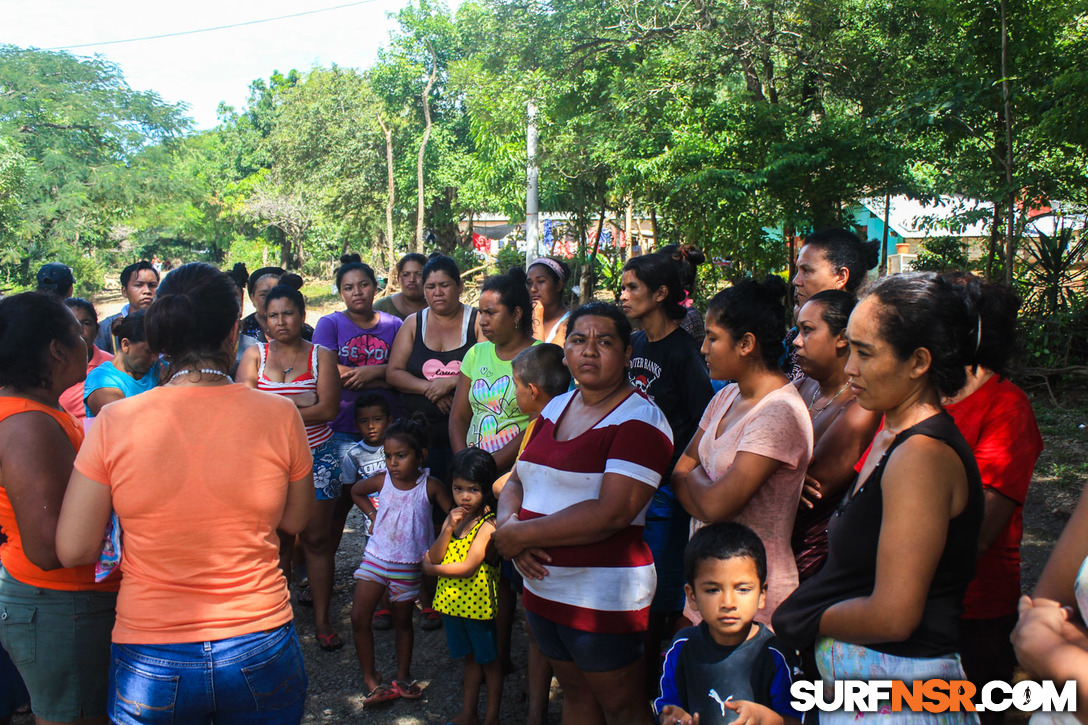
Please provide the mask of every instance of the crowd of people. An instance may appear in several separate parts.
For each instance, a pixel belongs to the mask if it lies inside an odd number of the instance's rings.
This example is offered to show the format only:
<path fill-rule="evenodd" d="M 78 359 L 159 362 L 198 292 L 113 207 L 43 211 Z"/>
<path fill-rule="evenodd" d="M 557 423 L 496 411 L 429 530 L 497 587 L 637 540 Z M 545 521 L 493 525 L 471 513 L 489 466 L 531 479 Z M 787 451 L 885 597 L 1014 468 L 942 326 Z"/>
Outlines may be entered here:
<path fill-rule="evenodd" d="M 711 297 L 702 316 L 692 303 L 702 252 L 686 244 L 632 259 L 624 266 L 618 304 L 567 306 L 568 265 L 546 257 L 484 281 L 477 308 L 463 303 L 460 270 L 448 256 L 407 254 L 396 267 L 398 292 L 375 301 L 379 279 L 357 254 L 343 256 L 334 281 L 344 308 L 308 326 L 301 278 L 277 268 L 218 270 L 204 263 L 184 264 L 165 275 L 145 261 L 122 270 L 125 309 L 100 323 L 92 303 L 74 297 L 71 271 L 54 262 L 38 273 L 39 289 L 0 300 L 0 605 L 0 716 L 29 701 L 40 723 L 299 723 L 306 698 L 307 670 L 294 626 L 295 604 L 310 605 L 320 650 L 338 650 L 348 642 L 332 624 L 334 561 L 351 507 L 361 509 L 366 546 L 355 576 L 350 628 L 366 707 L 424 695 L 412 672 L 415 609 L 425 628 L 444 626 L 451 659 L 463 661 L 463 705 L 452 723 L 498 725 L 519 599 L 529 634 L 527 724 L 546 723 L 553 675 L 562 689 L 562 720 L 567 724 L 791 723 L 813 716 L 795 711 L 789 689 L 795 678 L 1010 681 L 1018 661 L 1033 676 L 1069 680 L 1087 674 L 1088 504 L 1082 501 L 1031 598 L 1020 596 L 1022 507 L 1042 443 L 1028 397 L 1011 382 L 1018 298 L 1007 288 L 964 273 L 904 273 L 867 281 L 877 250 L 844 229 L 810 234 L 798 255 L 790 315 L 783 278 L 741 279 Z M 375 631 L 393 629 L 397 671 L 383 674 L 375 660 Z M 933 722 L 975 722 L 975 712 L 914 714 Z M 848 722 L 858 713 L 823 713 L 825 722 Z M 255 312 L 241 317 L 247 293 Z"/>

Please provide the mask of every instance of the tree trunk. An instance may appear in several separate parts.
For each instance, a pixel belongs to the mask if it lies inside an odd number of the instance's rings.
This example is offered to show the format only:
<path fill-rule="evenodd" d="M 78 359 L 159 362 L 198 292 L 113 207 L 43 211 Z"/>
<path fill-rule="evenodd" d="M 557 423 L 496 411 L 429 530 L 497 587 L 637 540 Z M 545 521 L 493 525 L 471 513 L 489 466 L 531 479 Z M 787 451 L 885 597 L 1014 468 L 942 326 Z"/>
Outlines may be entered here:
<path fill-rule="evenodd" d="M 1009 83 L 1008 56 L 1007 0 L 1001 0 L 1000 6 L 1002 39 L 1001 44 L 1001 59 L 1003 110 L 1006 146 L 1005 167 L 1006 184 L 1008 191 L 1005 251 L 1005 284 L 1013 284 L 1017 242 L 1015 224 L 1016 202 L 1016 190 L 1013 182 L 1014 172 L 1013 134 Z"/>
<path fill-rule="evenodd" d="M 993 268 L 997 253 L 998 241 L 1001 237 L 1001 232 L 1003 216 L 1002 205 L 1000 200 L 994 202 L 994 208 L 990 233 L 990 239 L 985 266 L 984 277 L 987 282 L 991 281 L 993 277 Z"/>
<path fill-rule="evenodd" d="M 376 113 L 377 121 L 383 132 L 385 137 L 387 176 L 387 200 L 385 213 L 386 217 L 387 267 L 390 272 L 389 277 L 393 278 L 392 272 L 396 262 L 393 222 L 393 213 L 395 198 L 395 191 L 392 138 L 391 128 L 387 127 L 380 115 Z"/>
<path fill-rule="evenodd" d="M 653 239 L 653 249 L 648 251 L 656 251 L 659 246 L 659 240 L 658 227 L 655 207 L 650 207 L 650 218 L 651 232 Z"/>
<path fill-rule="evenodd" d="M 580 304 L 585 304 L 593 300 L 594 290 L 594 286 L 593 263 L 598 253 L 605 220 L 606 206 L 606 201 L 602 198 L 602 202 L 601 207 L 592 254 L 588 256 L 586 265 L 583 269 L 581 284 Z"/>
<path fill-rule="evenodd" d="M 425 123 L 425 129 L 420 145 L 417 166 L 417 186 L 418 198 L 415 249 L 417 253 L 423 253 L 423 230 L 425 205 L 424 200 L 424 161 L 425 151 L 430 135 L 432 123 L 429 104 L 429 94 L 437 78 L 437 57 L 429 40 L 427 44 L 432 58 L 432 70 L 422 95 L 422 101 Z"/>

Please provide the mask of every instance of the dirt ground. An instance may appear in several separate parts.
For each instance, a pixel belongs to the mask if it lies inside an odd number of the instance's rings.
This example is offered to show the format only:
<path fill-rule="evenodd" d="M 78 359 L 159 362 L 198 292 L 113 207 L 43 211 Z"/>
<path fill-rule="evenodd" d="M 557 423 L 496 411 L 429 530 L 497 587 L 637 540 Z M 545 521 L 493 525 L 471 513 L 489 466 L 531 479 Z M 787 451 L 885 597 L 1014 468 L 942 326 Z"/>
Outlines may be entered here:
<path fill-rule="evenodd" d="M 363 708 L 364 688 L 351 642 L 350 613 L 353 584 L 352 574 L 361 556 L 362 541 L 356 530 L 361 520 L 356 510 L 352 515 L 336 563 L 333 622 L 347 645 L 336 653 L 321 652 L 316 643 L 311 609 L 296 607 L 296 623 L 302 643 L 310 682 L 304 722 L 412 725 L 444 723 L 460 712 L 461 664 L 449 661 L 443 630 L 421 631 L 417 617 L 412 671 L 423 689 L 423 698 L 416 701 L 401 700 L 369 708 Z M 1088 390 L 1084 385 L 1059 389 L 1052 397 L 1044 387 L 1029 388 L 1046 446 L 1035 473 L 1024 512 L 1023 587 L 1026 592 L 1032 589 L 1056 540 L 1071 513 L 1088 476 Z M 512 651 L 516 670 L 505 679 L 502 714 L 504 724 L 524 723 L 526 710 L 525 678 L 527 642 L 519 615 Z M 378 668 L 390 679 L 395 669 L 392 631 L 376 633 Z M 309 324 L 314 324 L 321 315 L 338 308 L 338 299 L 327 293 L 308 311 Z M 121 308 L 119 296 L 96 300 L 101 318 Z M 553 686 L 549 723 L 560 723 L 561 693 Z M 30 723 L 30 717 L 18 717 L 16 723 Z"/>

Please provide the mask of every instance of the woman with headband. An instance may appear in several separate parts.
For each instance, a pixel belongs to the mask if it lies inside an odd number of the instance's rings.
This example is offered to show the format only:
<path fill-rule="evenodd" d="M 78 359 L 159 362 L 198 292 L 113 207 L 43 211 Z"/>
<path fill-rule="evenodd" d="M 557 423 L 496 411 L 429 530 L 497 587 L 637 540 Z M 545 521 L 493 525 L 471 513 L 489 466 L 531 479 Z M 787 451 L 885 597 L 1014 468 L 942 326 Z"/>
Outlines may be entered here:
<path fill-rule="evenodd" d="M 562 299 L 566 281 L 570 275 L 569 267 L 561 261 L 547 257 L 541 257 L 532 262 L 527 269 L 527 285 L 532 305 L 532 329 L 534 339 L 563 346 L 566 337 L 567 321 L 571 311 L 564 305 Z"/>

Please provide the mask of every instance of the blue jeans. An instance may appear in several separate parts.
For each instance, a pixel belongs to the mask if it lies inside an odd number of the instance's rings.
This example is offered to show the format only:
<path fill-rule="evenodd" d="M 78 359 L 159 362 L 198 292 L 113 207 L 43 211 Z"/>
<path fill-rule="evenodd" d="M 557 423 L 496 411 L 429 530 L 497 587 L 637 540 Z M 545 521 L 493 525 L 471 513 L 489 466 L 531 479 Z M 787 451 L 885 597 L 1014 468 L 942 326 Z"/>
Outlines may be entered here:
<path fill-rule="evenodd" d="M 111 649 L 110 688 L 108 710 L 111 721 L 123 725 L 152 725 L 160 723 L 203 725 L 213 722 L 217 725 L 297 725 L 302 717 L 308 681 L 294 624 L 289 623 L 277 629 L 208 642 L 155 645 L 114 644 Z"/>

